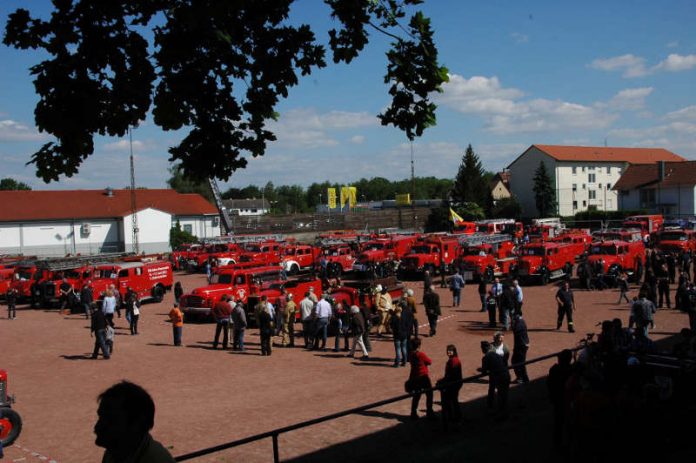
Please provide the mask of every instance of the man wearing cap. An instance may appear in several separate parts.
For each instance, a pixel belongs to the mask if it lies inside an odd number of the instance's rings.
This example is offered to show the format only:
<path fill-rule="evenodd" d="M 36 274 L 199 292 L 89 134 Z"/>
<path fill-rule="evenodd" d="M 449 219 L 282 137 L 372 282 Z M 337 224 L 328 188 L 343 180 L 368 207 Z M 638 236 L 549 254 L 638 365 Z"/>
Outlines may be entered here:
<path fill-rule="evenodd" d="M 310 345 L 314 343 L 312 337 L 313 329 L 314 311 L 315 303 L 310 298 L 310 292 L 306 292 L 304 297 L 300 304 L 300 311 L 303 331 L 304 343 L 304 348 L 310 348 Z"/>
<path fill-rule="evenodd" d="M 323 294 L 321 298 L 317 303 L 315 310 L 316 314 L 316 327 L 314 344 L 313 349 L 319 349 L 319 336 L 322 340 L 321 349 L 326 351 L 327 333 L 329 320 L 332 314 L 331 304 L 327 300 L 328 295 Z"/>

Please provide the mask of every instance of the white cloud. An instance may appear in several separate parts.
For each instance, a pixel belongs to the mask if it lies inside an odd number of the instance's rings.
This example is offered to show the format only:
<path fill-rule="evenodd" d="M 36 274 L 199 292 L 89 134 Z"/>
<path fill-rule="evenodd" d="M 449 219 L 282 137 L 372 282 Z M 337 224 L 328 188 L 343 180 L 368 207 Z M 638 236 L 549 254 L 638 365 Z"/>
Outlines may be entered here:
<path fill-rule="evenodd" d="M 696 67 L 696 54 L 686 55 L 670 54 L 663 60 L 657 64 L 648 68 L 644 58 L 630 54 L 623 55 L 609 58 L 596 59 L 588 66 L 592 68 L 610 72 L 617 71 L 623 71 L 622 77 L 627 78 L 640 77 L 663 71 L 672 72 L 685 71 Z"/>
<path fill-rule="evenodd" d="M 495 133 L 506 134 L 551 130 L 603 128 L 610 124 L 617 116 L 602 111 L 600 107 L 595 107 L 557 100 L 542 99 L 522 100 L 524 93 L 516 88 L 505 88 L 496 77 L 475 76 L 469 79 L 453 74 L 445 85 L 443 94 L 433 96 L 437 102 L 463 113 L 484 115 L 487 130 Z"/>
<path fill-rule="evenodd" d="M 0 120 L 0 142 L 12 142 L 35 141 L 46 139 L 46 135 L 39 132 L 34 128 L 31 128 L 25 125 L 10 119 L 3 120 Z"/>
<path fill-rule="evenodd" d="M 324 113 L 318 113 L 314 108 L 294 109 L 283 113 L 277 122 L 273 122 L 268 125 L 269 129 L 274 132 L 277 138 L 275 145 L 287 148 L 295 148 L 299 147 L 309 149 L 337 146 L 339 143 L 329 132 L 377 125 L 377 120 L 375 116 L 366 112 L 331 111 Z"/>
<path fill-rule="evenodd" d="M 666 59 L 662 61 L 653 68 L 656 71 L 662 70 L 671 72 L 675 72 L 689 70 L 696 67 L 696 54 L 693 54 L 684 56 L 677 54 L 670 54 Z"/>
<path fill-rule="evenodd" d="M 518 32 L 514 32 L 510 34 L 511 38 L 517 43 L 519 44 L 524 43 L 528 43 L 529 41 L 529 36 Z"/>
<path fill-rule="evenodd" d="M 360 135 L 356 135 L 350 138 L 351 143 L 356 144 L 362 144 L 365 140 L 365 136 Z"/>
<path fill-rule="evenodd" d="M 623 71 L 623 77 L 638 77 L 646 75 L 648 71 L 645 65 L 645 59 L 631 54 L 626 54 L 620 56 L 609 58 L 599 59 L 595 59 L 590 65 L 591 68 L 607 71 Z"/>
<path fill-rule="evenodd" d="M 665 115 L 665 119 L 676 120 L 687 120 L 696 121 L 696 105 L 693 105 L 686 107 L 676 111 L 671 112 Z"/>
<path fill-rule="evenodd" d="M 623 110 L 637 110 L 645 108 L 645 98 L 653 92 L 653 87 L 643 87 L 639 88 L 624 89 L 620 91 L 605 104 L 612 109 Z"/>
<path fill-rule="evenodd" d="M 114 152 L 130 152 L 130 143 L 128 139 L 124 139 L 114 142 L 107 143 L 102 146 L 103 151 Z M 152 148 L 150 143 L 145 142 L 138 140 L 134 140 L 132 143 L 132 147 L 134 152 L 141 152 Z"/>

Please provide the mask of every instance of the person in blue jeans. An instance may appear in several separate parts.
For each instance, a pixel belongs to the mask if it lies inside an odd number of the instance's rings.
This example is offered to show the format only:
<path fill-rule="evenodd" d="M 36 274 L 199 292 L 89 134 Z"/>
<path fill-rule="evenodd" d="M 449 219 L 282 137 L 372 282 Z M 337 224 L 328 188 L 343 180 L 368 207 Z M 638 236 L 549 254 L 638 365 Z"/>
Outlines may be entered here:
<path fill-rule="evenodd" d="M 450 280 L 450 288 L 453 296 L 453 300 L 452 307 L 459 307 L 461 299 L 461 292 L 465 285 L 465 281 L 459 272 L 459 270 L 457 270 Z"/>
<path fill-rule="evenodd" d="M 395 358 L 393 366 L 396 367 L 405 365 L 408 358 L 408 350 L 407 345 L 409 332 L 406 331 L 402 321 L 402 312 L 401 308 L 397 306 L 395 309 L 390 311 L 390 315 L 391 315 L 389 324 L 392 332 L 395 351 Z"/>

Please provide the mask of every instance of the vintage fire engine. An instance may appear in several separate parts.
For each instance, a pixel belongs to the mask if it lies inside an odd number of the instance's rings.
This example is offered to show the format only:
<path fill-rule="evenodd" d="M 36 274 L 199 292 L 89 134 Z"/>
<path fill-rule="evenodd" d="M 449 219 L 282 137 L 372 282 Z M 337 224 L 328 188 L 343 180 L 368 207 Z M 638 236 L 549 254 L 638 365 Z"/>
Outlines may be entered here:
<path fill-rule="evenodd" d="M 463 270 L 463 278 L 468 281 L 482 279 L 487 282 L 491 281 L 497 276 L 509 275 L 511 267 L 516 263 L 516 252 L 515 245 L 510 235 L 502 234 L 478 234 L 460 239 L 461 251 L 459 259 Z"/>
<path fill-rule="evenodd" d="M 433 275 L 440 270 L 443 262 L 445 266 L 445 272 L 449 272 L 459 253 L 460 245 L 457 237 L 445 235 L 432 235 L 419 238 L 412 246 L 410 252 L 401 259 L 401 264 L 399 269 L 402 274 L 414 274 L 428 270 Z"/>

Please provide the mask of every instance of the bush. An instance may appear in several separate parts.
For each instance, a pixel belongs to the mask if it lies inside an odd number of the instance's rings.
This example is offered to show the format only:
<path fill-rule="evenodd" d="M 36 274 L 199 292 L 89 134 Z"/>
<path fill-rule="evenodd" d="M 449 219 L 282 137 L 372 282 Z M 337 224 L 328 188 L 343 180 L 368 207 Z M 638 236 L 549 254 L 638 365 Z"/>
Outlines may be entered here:
<path fill-rule="evenodd" d="M 188 243 L 198 243 L 198 238 L 190 233 L 181 229 L 180 221 L 177 221 L 176 225 L 170 229 L 170 239 L 169 241 L 171 249 L 173 250 L 183 244 Z"/>

